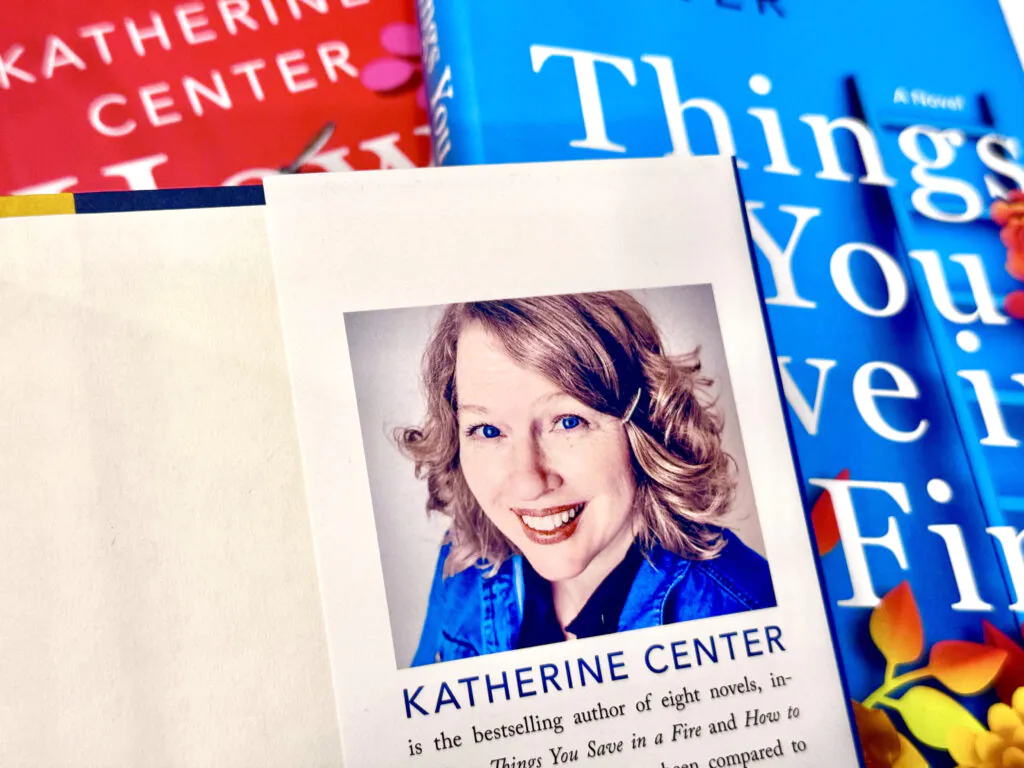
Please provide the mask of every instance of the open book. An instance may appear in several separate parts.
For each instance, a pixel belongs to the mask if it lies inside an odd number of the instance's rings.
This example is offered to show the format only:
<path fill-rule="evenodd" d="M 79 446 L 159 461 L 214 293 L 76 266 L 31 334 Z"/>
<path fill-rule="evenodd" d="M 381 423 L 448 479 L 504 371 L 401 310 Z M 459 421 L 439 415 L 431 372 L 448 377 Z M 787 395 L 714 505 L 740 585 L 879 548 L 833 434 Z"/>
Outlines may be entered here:
<path fill-rule="evenodd" d="M 819 571 L 823 539 L 806 518 L 782 388 L 732 161 L 705 158 L 543 164 L 269 179 L 266 207 L 253 191 L 20 199 L 0 211 L 57 205 L 77 215 L 0 219 L 0 315 L 4 361 L 4 526 L 0 686 L 17 705 L 3 710 L 0 762 L 5 765 L 333 765 L 364 766 L 548 766 L 596 760 L 610 766 L 854 765 L 886 753 L 902 766 L 977 759 L 995 735 L 970 710 L 1011 694 L 1016 650 L 1005 636 L 927 645 L 914 597 L 897 588 L 866 610 L 856 634 L 830 619 Z M 886 688 L 856 704 L 851 689 L 859 659 L 842 650 L 867 638 L 887 665 Z M 841 492 L 812 510 L 838 527 L 831 548 L 859 552 Z"/>

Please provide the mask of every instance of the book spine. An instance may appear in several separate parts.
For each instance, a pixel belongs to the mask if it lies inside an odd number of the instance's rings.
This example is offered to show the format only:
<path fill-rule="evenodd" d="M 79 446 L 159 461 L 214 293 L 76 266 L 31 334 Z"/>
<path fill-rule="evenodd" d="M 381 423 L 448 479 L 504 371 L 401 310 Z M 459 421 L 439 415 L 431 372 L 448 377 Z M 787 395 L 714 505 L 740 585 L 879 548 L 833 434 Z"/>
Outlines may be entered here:
<path fill-rule="evenodd" d="M 484 164 L 479 108 L 474 88 L 474 75 L 470 54 L 469 25 L 465 15 L 469 10 L 463 0 L 417 0 L 427 104 L 430 121 L 432 153 L 431 164 L 437 166 Z"/>

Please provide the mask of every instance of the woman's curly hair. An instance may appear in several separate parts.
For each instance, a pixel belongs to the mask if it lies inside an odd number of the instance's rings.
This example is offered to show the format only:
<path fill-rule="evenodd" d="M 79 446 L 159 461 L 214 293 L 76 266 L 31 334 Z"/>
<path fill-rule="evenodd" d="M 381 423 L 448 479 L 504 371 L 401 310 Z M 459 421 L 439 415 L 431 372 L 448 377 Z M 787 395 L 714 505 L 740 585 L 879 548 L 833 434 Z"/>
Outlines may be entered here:
<path fill-rule="evenodd" d="M 546 376 L 569 395 L 599 412 L 623 419 L 639 392 L 635 409 L 624 427 L 630 445 L 637 488 L 634 504 L 636 536 L 645 549 L 656 544 L 687 559 L 713 559 L 724 544 L 717 522 L 732 502 L 735 488 L 734 462 L 721 446 L 722 419 L 709 393 L 713 381 L 700 373 L 699 348 L 686 355 L 666 355 L 657 328 L 644 306 L 627 292 L 600 292 L 447 305 L 424 354 L 422 375 L 426 398 L 426 417 L 422 426 L 399 428 L 394 435 L 402 451 L 414 461 L 416 476 L 427 481 L 427 508 L 452 518 L 447 537 L 452 546 L 444 568 L 447 576 L 474 565 L 494 570 L 516 550 L 487 517 L 468 488 L 460 467 L 455 373 L 458 337 L 467 323 L 480 323 L 501 342 L 511 359 Z"/>

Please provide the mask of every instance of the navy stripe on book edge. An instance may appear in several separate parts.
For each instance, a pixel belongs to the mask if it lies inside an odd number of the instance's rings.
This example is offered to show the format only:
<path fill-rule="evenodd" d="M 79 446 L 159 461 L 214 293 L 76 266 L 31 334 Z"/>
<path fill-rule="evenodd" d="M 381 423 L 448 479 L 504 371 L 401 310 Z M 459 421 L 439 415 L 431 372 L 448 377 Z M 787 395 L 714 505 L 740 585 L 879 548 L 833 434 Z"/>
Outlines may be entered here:
<path fill-rule="evenodd" d="M 75 213 L 106 213 L 136 211 L 264 205 L 265 201 L 262 185 L 245 185 L 247 186 L 192 188 L 134 191 L 74 193 Z"/>

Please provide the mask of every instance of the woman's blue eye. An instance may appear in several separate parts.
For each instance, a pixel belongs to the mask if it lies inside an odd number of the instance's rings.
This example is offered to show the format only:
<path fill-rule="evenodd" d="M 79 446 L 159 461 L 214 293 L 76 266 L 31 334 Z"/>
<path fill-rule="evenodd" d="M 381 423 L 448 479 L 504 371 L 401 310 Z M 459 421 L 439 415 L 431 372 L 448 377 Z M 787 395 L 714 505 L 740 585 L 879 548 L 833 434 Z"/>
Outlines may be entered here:
<path fill-rule="evenodd" d="M 492 425 L 482 425 L 480 428 L 480 432 L 483 437 L 490 439 L 497 438 L 500 434 L 500 430 L 496 427 Z"/>
<path fill-rule="evenodd" d="M 581 425 L 581 421 L 580 417 L 571 415 L 561 417 L 559 423 L 562 429 L 569 430 L 575 429 Z"/>

